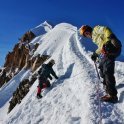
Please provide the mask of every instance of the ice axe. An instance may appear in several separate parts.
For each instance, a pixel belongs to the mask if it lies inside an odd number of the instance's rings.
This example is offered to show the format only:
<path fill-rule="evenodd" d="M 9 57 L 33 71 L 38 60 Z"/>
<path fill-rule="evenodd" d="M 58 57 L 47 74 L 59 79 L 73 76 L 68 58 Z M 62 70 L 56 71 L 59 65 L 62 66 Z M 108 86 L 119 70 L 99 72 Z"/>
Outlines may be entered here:
<path fill-rule="evenodd" d="M 98 78 L 101 83 L 100 77 L 97 66 L 95 60 L 94 62 L 95 68 L 97 75 Z"/>

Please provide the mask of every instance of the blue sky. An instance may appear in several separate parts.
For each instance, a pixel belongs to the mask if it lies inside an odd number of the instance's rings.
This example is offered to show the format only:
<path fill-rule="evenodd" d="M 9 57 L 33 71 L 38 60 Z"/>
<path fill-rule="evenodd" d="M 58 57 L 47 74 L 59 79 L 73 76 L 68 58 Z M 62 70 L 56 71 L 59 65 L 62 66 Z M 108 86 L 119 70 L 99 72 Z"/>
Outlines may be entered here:
<path fill-rule="evenodd" d="M 87 24 L 92 26 L 99 25 L 105 25 L 109 26 L 121 41 L 124 40 L 124 13 L 123 15 L 124 9 L 124 1 L 122 0 L 1 0 L 0 7 L 0 61 L 0 65 L 3 65 L 4 60 L 6 55 L 8 51 L 11 51 L 14 45 L 14 44 L 18 42 L 18 38 L 22 36 L 26 31 L 38 25 L 46 20 L 50 21 L 54 24 L 59 24 L 57 23 L 65 22 L 70 23 L 78 27 L 82 25 Z"/>

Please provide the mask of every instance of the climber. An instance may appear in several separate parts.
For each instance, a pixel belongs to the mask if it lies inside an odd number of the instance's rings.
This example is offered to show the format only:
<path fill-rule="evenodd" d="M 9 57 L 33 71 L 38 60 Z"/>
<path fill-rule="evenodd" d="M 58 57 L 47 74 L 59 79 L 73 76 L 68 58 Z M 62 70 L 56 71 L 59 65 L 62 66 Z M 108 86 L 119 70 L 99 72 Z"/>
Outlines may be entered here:
<path fill-rule="evenodd" d="M 101 97 L 101 100 L 107 102 L 117 102 L 118 100 L 117 94 L 117 90 L 115 86 L 116 84 L 115 78 L 114 75 L 115 59 L 120 55 L 121 51 L 121 47 L 122 47 L 121 43 L 114 34 L 111 30 L 110 28 L 103 26 L 97 26 L 93 28 L 87 25 L 85 25 L 80 28 L 80 34 L 85 37 L 88 38 L 92 39 L 92 40 L 98 47 L 98 49 L 92 54 L 91 58 L 95 63 L 97 59 L 98 61 L 99 59 L 99 63 L 100 75 L 102 79 L 103 77 L 103 84 L 106 90 L 107 95 Z"/>
<path fill-rule="evenodd" d="M 37 88 L 37 96 L 38 100 L 40 98 L 42 98 L 41 91 L 43 88 L 50 87 L 51 85 L 48 79 L 52 80 L 52 76 L 54 76 L 57 80 L 58 78 L 52 67 L 55 63 L 55 61 L 53 59 L 49 61 L 48 64 L 43 64 L 41 68 L 39 69 L 38 74 L 39 84 Z"/>

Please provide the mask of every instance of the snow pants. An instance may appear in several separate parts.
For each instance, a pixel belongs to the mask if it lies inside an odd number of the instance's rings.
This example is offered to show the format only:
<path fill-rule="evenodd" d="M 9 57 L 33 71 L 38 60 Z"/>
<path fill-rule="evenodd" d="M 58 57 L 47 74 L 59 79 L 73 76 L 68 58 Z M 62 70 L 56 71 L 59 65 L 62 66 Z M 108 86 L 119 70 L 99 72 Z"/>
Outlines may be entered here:
<path fill-rule="evenodd" d="M 48 87 L 50 87 L 50 83 L 49 80 L 41 78 L 39 78 L 39 83 L 37 89 L 37 94 L 40 94 L 42 89 Z"/>
<path fill-rule="evenodd" d="M 115 78 L 114 75 L 115 59 L 114 58 L 110 58 L 104 57 L 106 58 L 102 58 L 100 63 L 99 66 L 100 71 L 100 75 L 103 79 L 103 84 L 106 85 L 106 92 L 111 96 L 116 96 L 117 95 L 117 91 L 115 86 L 116 84 Z"/>

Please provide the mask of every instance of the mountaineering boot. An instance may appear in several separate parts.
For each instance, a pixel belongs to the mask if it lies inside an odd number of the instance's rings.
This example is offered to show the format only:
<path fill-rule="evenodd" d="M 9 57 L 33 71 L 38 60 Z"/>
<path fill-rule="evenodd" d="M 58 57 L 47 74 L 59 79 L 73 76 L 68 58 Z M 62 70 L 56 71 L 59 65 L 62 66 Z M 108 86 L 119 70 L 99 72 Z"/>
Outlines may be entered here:
<path fill-rule="evenodd" d="M 105 95 L 101 97 L 101 100 L 108 96 L 109 95 Z"/>
<path fill-rule="evenodd" d="M 105 102 L 117 103 L 118 101 L 118 97 L 116 96 L 104 95 L 106 96 L 101 97 L 101 100 Z"/>
<path fill-rule="evenodd" d="M 42 98 L 42 95 L 41 94 L 37 94 L 37 98 L 40 99 Z"/>

